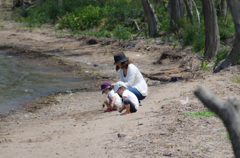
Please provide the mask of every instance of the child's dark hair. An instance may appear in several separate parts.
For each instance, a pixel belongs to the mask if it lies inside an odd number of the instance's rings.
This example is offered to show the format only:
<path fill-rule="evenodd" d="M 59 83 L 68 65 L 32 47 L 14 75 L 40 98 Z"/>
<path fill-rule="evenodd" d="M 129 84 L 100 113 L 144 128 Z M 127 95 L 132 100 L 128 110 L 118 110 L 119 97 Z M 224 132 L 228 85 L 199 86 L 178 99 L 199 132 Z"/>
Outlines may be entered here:
<path fill-rule="evenodd" d="M 125 68 L 126 67 L 127 68 L 129 64 L 134 63 L 130 60 L 128 60 L 126 61 L 121 63 L 122 67 Z M 118 71 L 120 69 L 118 65 L 116 65 L 116 71 Z"/>

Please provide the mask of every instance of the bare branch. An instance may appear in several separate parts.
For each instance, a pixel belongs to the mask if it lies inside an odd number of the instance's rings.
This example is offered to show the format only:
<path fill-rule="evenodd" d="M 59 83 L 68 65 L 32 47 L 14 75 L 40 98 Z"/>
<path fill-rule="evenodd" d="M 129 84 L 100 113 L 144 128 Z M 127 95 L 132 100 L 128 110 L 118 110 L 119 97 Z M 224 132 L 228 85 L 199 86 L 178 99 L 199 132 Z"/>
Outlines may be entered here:
<path fill-rule="evenodd" d="M 240 158 L 240 117 L 239 104 L 237 100 L 233 98 L 231 98 L 226 102 L 225 102 L 216 96 L 208 89 L 204 86 L 200 86 L 194 93 L 200 100 L 203 104 L 220 117 L 228 131 L 232 144 L 232 145 L 236 158 Z"/>

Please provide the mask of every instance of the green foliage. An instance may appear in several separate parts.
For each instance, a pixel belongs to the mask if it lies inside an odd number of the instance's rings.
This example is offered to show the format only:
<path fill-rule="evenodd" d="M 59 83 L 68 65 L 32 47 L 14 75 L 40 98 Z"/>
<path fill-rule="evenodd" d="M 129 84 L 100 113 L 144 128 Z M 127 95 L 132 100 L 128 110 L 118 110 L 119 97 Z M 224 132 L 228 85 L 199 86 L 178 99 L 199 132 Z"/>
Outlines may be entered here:
<path fill-rule="evenodd" d="M 209 117 L 213 117 L 214 116 L 214 112 L 213 114 L 210 110 L 204 110 L 206 111 L 193 112 L 185 113 L 184 115 L 188 117 L 196 117 L 200 116 Z"/>
<path fill-rule="evenodd" d="M 174 48 L 180 45 L 180 43 L 178 42 L 174 42 L 173 47 Z"/>
<path fill-rule="evenodd" d="M 202 50 L 203 48 L 204 50 L 205 44 L 205 35 L 204 30 L 201 26 L 200 28 L 196 26 L 188 25 L 184 31 L 183 29 L 181 33 L 180 33 L 183 38 L 183 44 L 184 46 L 188 45 L 192 45 L 193 47 L 193 51 L 198 52 Z"/>
<path fill-rule="evenodd" d="M 86 34 L 107 37 L 114 35 L 114 37 L 126 40 L 130 38 L 129 33 L 134 34 L 139 32 L 133 20 L 137 22 L 140 27 L 143 26 L 148 27 L 146 23 L 146 17 L 144 16 L 144 12 L 141 1 L 131 0 L 100 0 L 96 1 L 92 0 L 63 0 L 61 5 L 58 0 L 46 0 L 43 2 L 38 4 L 33 8 L 27 10 L 27 17 L 23 18 L 21 8 L 15 10 L 14 19 L 21 22 L 27 22 L 29 27 L 34 27 L 46 23 L 59 23 L 58 28 L 61 29 L 67 28 L 74 33 L 78 33 L 83 30 L 89 30 L 80 33 Z M 189 45 L 193 47 L 193 51 L 198 52 L 204 49 L 205 43 L 205 35 L 203 26 L 199 27 L 197 25 L 197 19 L 195 14 L 194 19 L 195 25 L 191 25 L 189 19 L 185 17 L 179 21 L 178 28 L 178 33 L 170 29 L 170 17 L 167 11 L 167 3 L 164 5 L 160 5 L 151 0 L 151 4 L 153 5 L 155 12 L 159 21 L 160 29 L 161 33 L 166 33 L 166 36 L 161 36 L 165 40 L 171 40 L 174 38 L 182 40 L 184 46 Z M 221 40 L 225 40 L 232 37 L 235 31 L 232 19 L 231 14 L 228 14 L 227 21 L 218 16 L 219 30 Z M 201 23 L 203 21 L 203 16 L 201 8 L 201 1 L 196 1 L 196 5 L 199 7 Z M 177 37 L 170 36 L 173 31 Z M 97 2 L 104 2 L 104 7 Z M 121 32 L 120 28 L 125 31 Z M 168 0 L 163 1 L 168 2 Z"/>
<path fill-rule="evenodd" d="M 120 39 L 125 40 L 130 39 L 131 35 L 131 30 L 128 28 L 124 27 L 120 25 L 116 26 L 116 27 L 113 31 L 113 37 L 117 39 Z"/>
<path fill-rule="evenodd" d="M 101 36 L 105 36 L 109 37 L 110 35 L 107 31 L 112 31 L 115 38 L 121 39 L 125 40 L 130 38 L 131 34 L 137 31 L 136 27 L 133 20 L 136 20 L 139 25 L 144 21 L 144 16 L 142 7 L 135 8 L 139 5 L 132 5 L 135 4 L 131 1 L 126 2 L 122 0 L 121 1 L 117 1 L 113 3 L 112 1 L 105 3 L 104 7 L 101 8 L 97 6 L 87 6 L 79 8 L 72 12 L 62 17 L 60 21 L 59 29 L 68 28 L 72 30 L 73 32 L 77 32 L 80 28 L 82 30 L 89 29 L 95 27 L 99 27 L 99 29 L 104 31 L 96 32 Z M 95 30 L 93 34 L 96 34 Z"/>
<path fill-rule="evenodd" d="M 142 7 L 138 7 L 136 8 L 133 2 L 129 2 L 119 1 L 113 4 L 109 3 L 106 4 L 104 8 L 106 14 L 103 16 L 108 18 L 108 20 L 105 24 L 105 28 L 109 30 L 113 30 L 116 26 L 121 25 L 125 27 L 128 27 L 135 31 L 137 30 L 133 20 L 136 20 L 140 26 L 144 20 L 144 12 Z"/>
<path fill-rule="evenodd" d="M 42 3 L 41 3 L 35 7 L 27 10 L 27 17 L 25 18 L 21 17 L 22 13 L 22 10 L 19 8 L 15 9 L 13 16 L 13 20 L 14 19 L 17 21 L 24 22 L 28 22 L 30 26 L 38 25 L 43 23 L 52 22 L 58 21 L 58 19 L 67 13 L 73 11 L 80 6 L 87 6 L 92 4 L 93 5 L 97 5 L 96 2 L 92 1 L 80 0 L 77 1 L 73 0 L 62 0 L 62 4 L 59 4 L 59 0 L 46 0 Z"/>
<path fill-rule="evenodd" d="M 227 18 L 229 20 L 227 21 L 221 17 L 218 18 L 219 33 L 220 37 L 221 40 L 225 40 L 229 38 L 233 37 L 233 36 L 235 32 L 235 28 L 232 18 L 231 14 L 229 14 Z"/>
<path fill-rule="evenodd" d="M 224 137 L 224 140 L 230 140 L 230 138 L 229 133 L 228 135 Z"/>
<path fill-rule="evenodd" d="M 229 51 L 226 47 L 221 47 L 218 52 L 216 56 L 215 65 L 216 65 L 221 61 L 227 58 Z"/>
<path fill-rule="evenodd" d="M 85 30 L 91 28 L 100 24 L 102 19 L 102 15 L 101 8 L 97 6 L 98 7 L 95 7 L 91 5 L 88 6 L 83 8 L 79 8 L 75 10 L 75 11 L 64 16 L 60 22 L 59 28 L 61 29 L 64 28 L 69 28 L 72 30 L 80 30 L 78 29 Z"/>
<path fill-rule="evenodd" d="M 160 6 L 154 7 L 154 9 L 156 13 L 156 15 L 159 21 L 159 24 L 161 31 L 168 32 L 170 32 L 171 28 L 170 30 L 170 24 L 169 26 L 170 22 L 170 16 L 168 16 L 167 11 L 167 6 L 161 5 L 163 6 L 158 7 Z"/>
<path fill-rule="evenodd" d="M 209 62 L 207 61 L 202 61 L 201 64 L 201 68 L 204 70 L 211 70 L 211 67 L 208 66 Z"/>
<path fill-rule="evenodd" d="M 203 58 L 204 57 L 204 53 L 205 51 L 203 48 L 200 52 L 200 54 Z"/>
<path fill-rule="evenodd" d="M 240 84 L 240 76 L 239 74 L 236 78 L 231 80 L 232 82 Z"/>

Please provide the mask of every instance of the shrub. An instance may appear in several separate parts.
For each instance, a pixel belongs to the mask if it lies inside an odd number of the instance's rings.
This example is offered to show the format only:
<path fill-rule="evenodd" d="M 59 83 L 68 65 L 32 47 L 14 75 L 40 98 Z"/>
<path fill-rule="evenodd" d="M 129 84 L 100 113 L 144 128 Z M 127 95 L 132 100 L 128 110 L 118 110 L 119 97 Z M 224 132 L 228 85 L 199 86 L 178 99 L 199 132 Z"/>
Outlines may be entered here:
<path fill-rule="evenodd" d="M 100 24 L 102 19 L 102 15 L 101 8 L 99 7 L 95 7 L 91 5 L 83 8 L 79 8 L 73 12 L 68 14 L 64 16 L 63 17 L 60 22 L 59 28 L 69 28 L 73 30 L 79 30 L 79 29 L 83 30 L 91 28 Z"/>
<path fill-rule="evenodd" d="M 225 19 L 224 19 L 220 17 L 219 17 L 218 21 L 219 31 L 220 38 L 221 40 L 225 40 L 229 38 L 233 37 L 233 36 L 235 32 L 235 28 L 232 18 L 231 14 L 229 15 L 228 16 L 228 20 L 226 23 Z"/>
<path fill-rule="evenodd" d="M 221 47 L 223 48 L 220 48 L 216 56 L 215 65 L 216 65 L 221 61 L 227 58 L 228 54 L 229 54 L 229 50 L 225 47 Z"/>
<path fill-rule="evenodd" d="M 123 1 L 117 1 L 113 3 L 112 2 L 106 3 L 104 9 L 105 9 L 105 13 L 104 16 L 108 18 L 108 21 L 106 21 L 105 26 L 105 28 L 111 31 L 112 30 L 118 25 L 121 25 L 125 27 L 130 27 L 131 29 L 136 31 L 137 30 L 133 20 L 136 20 L 140 25 L 144 20 L 144 13 L 143 8 L 131 1 L 127 2 Z"/>
<path fill-rule="evenodd" d="M 114 38 L 119 39 L 125 40 L 130 39 L 131 36 L 131 32 L 129 28 L 124 27 L 120 25 L 116 26 L 117 27 L 113 30 L 113 34 Z"/>
<path fill-rule="evenodd" d="M 46 0 L 42 3 L 40 3 L 33 8 L 27 10 L 27 17 L 25 18 L 21 17 L 22 13 L 22 11 L 20 8 L 15 9 L 15 13 L 13 14 L 13 18 L 18 21 L 24 21 L 29 23 L 29 25 L 42 24 L 42 23 L 51 22 L 55 22 L 64 15 L 69 12 L 71 12 L 73 11 L 80 6 L 85 7 L 83 6 L 94 5 L 98 5 L 95 1 L 77 0 L 62 0 L 62 5 L 60 5 L 58 0 Z"/>
<path fill-rule="evenodd" d="M 192 45 L 193 47 L 193 51 L 198 52 L 202 50 L 205 46 L 205 33 L 203 28 L 201 26 L 200 28 L 195 26 L 194 26 L 191 25 L 187 26 L 185 30 L 181 32 L 181 36 L 183 37 L 183 44 L 184 46 L 188 45 Z"/>

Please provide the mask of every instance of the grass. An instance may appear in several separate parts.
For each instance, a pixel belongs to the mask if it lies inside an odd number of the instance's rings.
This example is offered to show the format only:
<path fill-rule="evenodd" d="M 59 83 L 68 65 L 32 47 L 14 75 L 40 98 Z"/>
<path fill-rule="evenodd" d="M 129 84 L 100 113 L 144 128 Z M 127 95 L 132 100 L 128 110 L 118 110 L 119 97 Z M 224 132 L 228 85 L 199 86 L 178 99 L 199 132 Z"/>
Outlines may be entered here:
<path fill-rule="evenodd" d="M 232 82 L 240 84 L 240 76 L 239 74 L 236 78 L 231 80 Z"/>
<path fill-rule="evenodd" d="M 5 26 L 4 25 L 0 25 L 0 28 L 5 28 Z"/>
<path fill-rule="evenodd" d="M 200 116 L 207 117 L 213 117 L 214 116 L 214 112 L 213 114 L 210 110 L 204 110 L 206 111 L 193 112 L 185 113 L 184 116 L 191 117 L 196 117 Z"/>
<path fill-rule="evenodd" d="M 169 98 L 164 98 L 163 101 L 169 100 Z"/>
<path fill-rule="evenodd" d="M 230 136 L 228 135 L 224 137 L 224 140 L 230 140 Z"/>
<path fill-rule="evenodd" d="M 205 70 L 211 70 L 211 67 L 208 66 L 209 62 L 207 61 L 202 61 L 201 66 L 202 69 Z"/>

